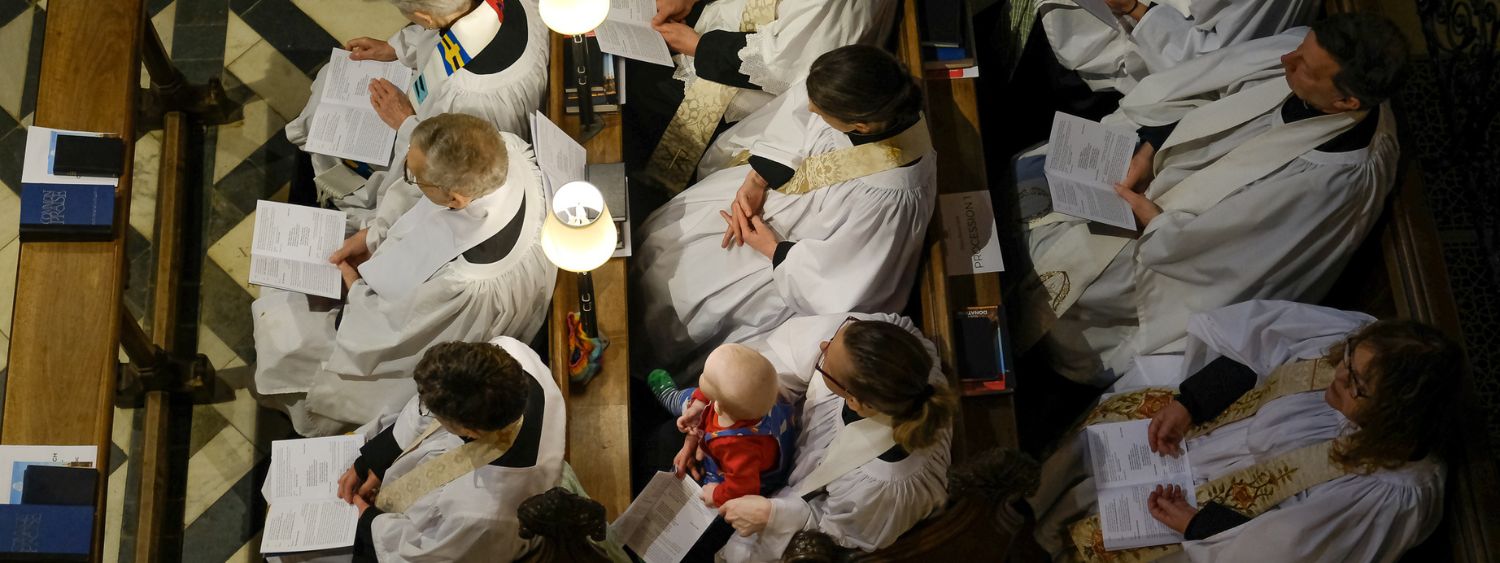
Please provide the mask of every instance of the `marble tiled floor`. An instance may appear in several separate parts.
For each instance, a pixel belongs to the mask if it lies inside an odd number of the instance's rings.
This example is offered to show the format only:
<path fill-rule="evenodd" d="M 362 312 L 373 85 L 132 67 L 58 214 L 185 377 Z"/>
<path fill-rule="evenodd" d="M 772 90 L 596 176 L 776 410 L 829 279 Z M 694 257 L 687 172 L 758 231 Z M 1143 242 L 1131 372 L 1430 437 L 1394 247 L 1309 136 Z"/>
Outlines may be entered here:
<path fill-rule="evenodd" d="M 173 447 L 187 450 L 182 506 L 181 561 L 260 561 L 258 543 L 265 508 L 258 492 L 264 476 L 270 441 L 291 435 L 283 415 L 260 408 L 245 388 L 253 372 L 254 353 L 248 307 L 257 290 L 245 283 L 255 200 L 283 197 L 292 171 L 293 148 L 280 133 L 283 126 L 300 112 L 317 69 L 327 60 L 330 48 L 356 36 L 387 37 L 406 22 L 394 8 L 381 0 L 147 0 L 150 19 L 179 68 L 194 82 L 219 76 L 233 99 L 243 104 L 244 120 L 207 129 L 201 183 L 205 188 L 203 267 L 200 291 L 198 351 L 207 355 L 222 381 L 220 399 L 183 410 L 173 423 L 191 427 Z M 19 162 L 16 156 L 32 119 L 47 1 L 0 0 L 0 156 L 0 260 L 0 378 L 5 369 L 18 252 Z M 125 305 L 139 317 L 149 306 L 149 265 L 161 131 L 138 131 L 127 252 L 132 271 Z M 138 469 L 131 459 L 139 432 L 139 412 L 116 408 L 106 512 L 105 561 L 131 562 Z"/>

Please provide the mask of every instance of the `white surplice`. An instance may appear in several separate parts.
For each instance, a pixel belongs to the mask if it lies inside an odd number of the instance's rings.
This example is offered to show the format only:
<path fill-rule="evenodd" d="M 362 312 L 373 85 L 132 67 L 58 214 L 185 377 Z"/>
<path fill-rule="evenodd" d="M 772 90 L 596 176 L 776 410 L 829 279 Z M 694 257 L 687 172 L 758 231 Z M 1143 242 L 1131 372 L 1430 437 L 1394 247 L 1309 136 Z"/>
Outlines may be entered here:
<path fill-rule="evenodd" d="M 291 407 L 293 423 L 302 435 L 327 434 L 403 405 L 416 391 L 410 373 L 423 352 L 433 344 L 454 340 L 479 341 L 507 335 L 530 342 L 546 318 L 557 270 L 542 252 L 539 239 L 546 206 L 538 170 L 526 142 L 503 132 L 509 160 L 506 184 L 460 210 L 449 210 L 427 200 L 416 187 L 399 181 L 381 204 L 367 234 L 372 257 L 359 268 L 367 275 L 381 274 L 381 279 L 361 279 L 352 286 L 342 306 L 302 294 L 264 288 L 252 306 L 257 354 L 256 387 L 261 395 L 281 395 Z M 460 254 L 507 227 L 520 232 L 509 253 L 494 263 L 470 263 Z M 378 263 L 391 266 L 381 273 L 373 269 Z"/>
<path fill-rule="evenodd" d="M 1364 117 L 1380 119 L 1368 147 L 1345 152 L 1310 151 L 1239 188 L 1201 212 L 1170 210 L 1153 219 L 1138 240 L 1130 240 L 1095 280 L 1071 283 L 1081 297 L 1054 324 L 1045 343 L 1053 348 L 1054 368 L 1077 381 L 1104 386 L 1127 370 L 1134 356 L 1181 351 L 1187 316 L 1249 299 L 1287 299 L 1319 301 L 1379 215 L 1385 195 L 1393 185 L 1399 156 L 1393 115 L 1385 103 Z M 1216 107 L 1204 103 L 1271 81 L 1284 81 L 1278 56 L 1295 48 L 1307 30 L 1301 29 L 1223 49 L 1147 79 L 1121 103 L 1123 109 L 1105 120 L 1128 127 L 1171 124 L 1190 116 L 1215 120 Z M 1214 134 L 1184 139 L 1193 132 L 1175 131 L 1156 160 L 1157 175 L 1145 194 L 1149 197 L 1186 195 L 1170 191 L 1251 139 L 1281 131 L 1284 124 L 1279 106 Z M 1072 219 L 1028 228 L 1025 233 L 1031 255 L 1038 258 L 1084 220 Z M 1236 170 L 1219 167 L 1211 173 L 1232 176 Z"/>
<path fill-rule="evenodd" d="M 479 74 L 462 67 L 450 72 L 445 65 L 438 31 L 409 25 L 396 32 L 388 41 L 395 50 L 399 62 L 415 71 L 412 83 L 407 86 L 407 95 L 417 114 L 406 119 L 398 130 L 394 151 L 397 160 L 406 153 L 412 132 L 422 120 L 444 113 L 462 113 L 481 117 L 501 130 L 528 140 L 530 136 L 528 116 L 541 106 L 548 79 L 548 30 L 537 15 L 536 0 L 508 0 L 504 3 L 506 19 L 502 24 L 491 4 L 483 2 L 448 28 L 467 54 L 477 58 L 487 48 L 498 50 L 525 43 L 519 58 L 498 72 Z M 399 174 L 393 178 L 385 163 L 373 163 L 375 171 L 367 181 L 344 171 L 341 159 L 312 153 L 313 172 L 322 181 L 342 186 L 338 191 L 351 190 L 350 181 L 361 186 L 347 194 L 332 194 L 334 204 L 350 214 L 350 227 L 359 229 L 377 206 L 380 195 L 392 185 L 400 182 Z M 288 139 L 300 148 L 305 142 L 322 93 L 324 74 L 321 70 L 313 82 L 311 96 L 302 113 L 285 126 Z"/>
<path fill-rule="evenodd" d="M 748 76 L 751 83 L 761 87 L 763 91 L 743 90 L 736 95 L 725 115 L 725 121 L 733 123 L 766 104 L 804 78 L 816 58 L 832 49 L 853 44 L 882 46 L 891 31 L 898 5 L 895 0 L 782 0 L 777 3 L 775 20 L 747 36 L 746 46 L 739 52 L 740 72 Z M 694 27 L 700 35 L 715 30 L 739 32 L 746 0 L 718 0 L 706 5 Z M 681 56 L 675 77 L 689 83 L 697 79 L 690 56 Z"/>
<path fill-rule="evenodd" d="M 844 547 L 868 551 L 888 546 L 917 523 L 937 512 L 947 500 L 947 472 L 950 461 L 951 430 L 941 431 L 938 442 L 893 463 L 875 458 L 831 480 L 813 500 L 804 500 L 798 490 L 824 460 L 836 435 L 846 427 L 842 414 L 846 402 L 832 393 L 814 370 L 821 340 L 828 339 L 847 317 L 894 323 L 920 338 L 935 362 L 928 381 L 937 386 L 946 386 L 933 345 L 923 337 L 908 318 L 893 314 L 842 313 L 794 319 L 748 345 L 765 355 L 777 369 L 785 396 L 801 401 L 798 437 L 793 465 L 787 486 L 770 498 L 773 505 L 771 519 L 764 531 L 748 537 L 733 536 L 718 554 L 720 562 L 777 562 L 794 533 L 803 530 L 819 530 Z"/>
<path fill-rule="evenodd" d="M 1391 562 L 1432 533 L 1442 516 L 1444 465 L 1430 458 L 1365 475 L 1351 474 L 1306 489 L 1246 523 L 1201 540 L 1184 542 L 1184 551 L 1163 561 L 1259 562 L 1264 561 Z M 1372 320 L 1369 316 L 1288 302 L 1261 301 L 1242 304 L 1195 316 L 1190 326 L 1193 348 L 1203 348 L 1203 355 L 1253 359 L 1249 365 L 1263 380 L 1272 369 L 1288 362 L 1321 356 L 1329 346 L 1354 329 Z M 1356 429 L 1349 420 L 1327 404 L 1321 391 L 1293 394 L 1268 403 L 1255 415 L 1185 442 L 1198 485 L 1302 447 L 1333 439 Z M 1055 556 L 1063 550 L 1067 524 L 1096 509 L 1095 485 L 1087 473 L 1083 440 L 1072 439 L 1044 462 L 1039 492 L 1027 499 L 1038 516 L 1036 539 Z"/>
<path fill-rule="evenodd" d="M 517 508 L 524 501 L 559 484 L 562 475 L 566 436 L 565 402 L 550 370 L 530 347 L 514 339 L 503 336 L 493 341 L 519 362 L 531 383 L 526 413 L 516 440 L 499 460 L 479 468 L 420 497 L 405 512 L 380 514 L 371 521 L 371 536 L 377 558 L 383 562 L 448 561 L 512 561 L 536 546 L 537 540 L 520 538 Z M 412 448 L 412 444 L 436 419 L 421 415 L 416 396 L 402 406 L 383 414 L 355 431 L 367 441 L 390 428 L 399 447 L 412 450 L 390 465 L 382 482 L 388 485 L 425 463 L 463 444 L 463 439 L 441 428 Z M 313 561 L 330 563 L 351 560 L 347 549 L 340 553 L 310 553 L 273 559 L 280 562 Z"/>
<path fill-rule="evenodd" d="M 1044 0 L 1038 8 L 1038 14 L 1054 53 L 1063 67 L 1075 70 L 1095 91 L 1112 89 L 1128 93 L 1145 75 L 1165 70 L 1209 52 L 1250 40 L 1275 35 L 1293 27 L 1310 23 L 1320 3 L 1309 0 L 1169 0 L 1156 3 L 1133 28 L 1122 18 L 1117 18 L 1120 28 L 1111 27 L 1080 7 L 1072 0 Z"/>
<path fill-rule="evenodd" d="M 773 268 L 771 260 L 748 246 L 720 247 L 726 224 L 718 212 L 728 210 L 750 167 L 746 165 L 723 170 L 705 178 L 658 209 L 640 227 L 641 243 L 633 260 L 636 287 L 643 307 L 639 325 L 652 365 L 673 366 L 697 363 L 717 344 L 742 341 L 773 329 L 791 317 L 850 311 L 877 312 L 902 310 L 909 294 L 935 198 L 935 160 L 931 152 L 912 164 L 796 195 L 768 191 L 762 216 L 781 239 L 795 242 L 783 261 Z M 808 111 L 806 91 L 800 84 L 761 111 L 774 112 L 773 122 L 751 152 L 796 170 L 807 157 L 852 147 L 851 139 Z"/>

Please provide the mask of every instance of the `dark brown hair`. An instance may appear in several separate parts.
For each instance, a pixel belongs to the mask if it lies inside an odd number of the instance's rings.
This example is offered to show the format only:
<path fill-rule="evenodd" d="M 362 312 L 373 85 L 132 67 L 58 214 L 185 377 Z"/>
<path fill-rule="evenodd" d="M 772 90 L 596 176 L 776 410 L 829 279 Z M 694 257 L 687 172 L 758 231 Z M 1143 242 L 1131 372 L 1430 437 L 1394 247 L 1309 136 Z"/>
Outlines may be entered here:
<path fill-rule="evenodd" d="M 809 98 L 823 113 L 849 123 L 890 124 L 914 120 L 924 107 L 921 90 L 902 64 L 883 50 L 871 46 L 851 45 L 832 50 L 818 57 L 811 66 L 806 83 Z"/>
<path fill-rule="evenodd" d="M 517 361 L 499 346 L 487 343 L 447 342 L 435 345 L 424 353 L 414 372 L 420 400 L 432 414 L 472 430 L 492 431 L 501 429 L 517 420 L 524 413 L 529 387 L 526 374 Z"/>
<path fill-rule="evenodd" d="M 957 410 L 957 399 L 946 386 L 933 386 L 928 381 L 933 366 L 932 357 L 918 337 L 898 326 L 884 321 L 855 321 L 843 330 L 843 344 L 854 367 L 847 383 L 848 392 L 861 402 L 893 418 L 895 442 L 909 452 L 936 444 L 942 431 L 950 426 Z"/>
<path fill-rule="evenodd" d="M 1341 68 L 1331 79 L 1339 91 L 1360 101 L 1362 109 L 1373 109 L 1396 93 L 1404 82 L 1410 57 L 1408 41 L 1398 26 L 1386 18 L 1367 13 L 1336 14 L 1310 25 L 1319 46 L 1326 50 Z"/>
<path fill-rule="evenodd" d="M 1462 399 L 1462 390 L 1466 382 L 1466 365 L 1460 347 L 1433 327 L 1408 320 L 1381 320 L 1364 327 L 1345 342 L 1335 346 L 1329 352 L 1327 359 L 1336 364 L 1343 361 L 1345 346 L 1366 347 L 1373 353 L 1371 361 L 1358 375 L 1368 397 L 1358 402 L 1354 418 L 1360 429 L 1337 442 L 1332 456 L 1333 460 L 1351 471 L 1367 473 L 1384 468 L 1396 468 L 1413 459 L 1431 453 L 1443 459 L 1452 451 L 1450 440 L 1466 411 Z"/>

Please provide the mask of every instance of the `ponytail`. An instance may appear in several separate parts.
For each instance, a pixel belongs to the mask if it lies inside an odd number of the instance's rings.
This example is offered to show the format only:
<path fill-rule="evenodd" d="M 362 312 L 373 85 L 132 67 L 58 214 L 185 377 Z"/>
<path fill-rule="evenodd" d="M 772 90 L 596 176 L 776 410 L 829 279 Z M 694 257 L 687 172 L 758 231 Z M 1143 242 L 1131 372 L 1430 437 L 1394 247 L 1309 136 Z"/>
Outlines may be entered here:
<path fill-rule="evenodd" d="M 893 418 L 893 438 L 897 444 L 909 452 L 932 446 L 938 442 L 942 431 L 950 427 L 957 413 L 957 399 L 952 390 L 944 386 L 935 386 L 927 381 L 933 367 L 933 358 L 920 339 L 897 325 L 879 321 L 857 321 L 844 328 L 843 343 L 857 369 L 847 384 L 849 392 L 861 402 Z"/>
<path fill-rule="evenodd" d="M 871 46 L 851 45 L 832 50 L 817 58 L 810 69 L 806 84 L 809 98 L 822 112 L 845 122 L 893 125 L 915 122 L 923 108 L 923 98 L 921 89 L 902 63 L 885 51 Z"/>

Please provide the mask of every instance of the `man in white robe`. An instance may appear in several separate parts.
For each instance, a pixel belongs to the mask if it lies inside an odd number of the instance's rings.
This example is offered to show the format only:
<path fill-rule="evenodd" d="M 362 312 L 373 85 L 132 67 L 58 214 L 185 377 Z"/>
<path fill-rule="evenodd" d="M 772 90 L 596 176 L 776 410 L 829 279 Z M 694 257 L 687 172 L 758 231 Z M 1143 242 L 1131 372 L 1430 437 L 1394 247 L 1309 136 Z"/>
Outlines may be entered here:
<path fill-rule="evenodd" d="M 1055 213 L 1029 221 L 1023 230 L 1038 277 L 1030 286 L 1018 343 L 1023 349 L 1042 338 L 1057 372 L 1081 383 L 1107 387 L 1139 355 L 1181 351 L 1188 315 L 1249 299 L 1320 300 L 1380 213 L 1385 195 L 1393 185 L 1398 157 L 1394 117 L 1383 100 L 1396 88 L 1405 59 L 1405 44 L 1384 34 L 1399 33 L 1391 23 L 1372 16 L 1337 16 L 1319 24 L 1328 37 L 1302 29 L 1215 52 L 1145 80 L 1106 122 L 1137 129 L 1143 140 L 1124 183 L 1115 191 L 1132 206 L 1141 234 L 1095 230 L 1087 221 Z M 1022 209 L 1032 200 L 1048 197 L 1023 189 Z M 1017 169 L 1036 164 L 1040 157 L 1022 157 Z M 1325 38 L 1339 56 L 1319 45 Z"/>
<path fill-rule="evenodd" d="M 424 350 L 439 341 L 482 340 L 504 335 L 530 341 L 545 320 L 557 271 L 541 250 L 539 236 L 546 210 L 537 168 L 527 144 L 514 135 L 496 132 L 488 122 L 463 114 L 446 114 L 430 119 L 415 131 L 412 152 L 397 168 L 399 176 L 411 176 L 394 185 L 367 229 L 352 236 L 340 252 L 348 292 L 343 303 L 265 287 L 252 305 L 257 353 L 256 390 L 274 407 L 287 409 L 299 434 L 330 435 L 402 405 L 416 392 L 409 373 Z M 503 185 L 468 185 L 475 181 L 500 179 Z M 433 183 L 444 177 L 452 189 Z M 466 162 L 480 171 L 460 170 Z M 475 158 L 474 150 L 491 156 Z"/>
<path fill-rule="evenodd" d="M 785 395 L 801 401 L 800 434 L 788 485 L 769 499 L 769 519 L 757 533 L 733 537 L 719 552 L 719 560 L 733 562 L 778 562 L 792 536 L 803 530 L 821 531 L 846 548 L 871 551 L 888 546 L 920 521 L 938 512 L 947 500 L 947 476 L 951 430 L 942 430 L 937 444 L 909 453 L 897 446 L 888 451 L 862 453 L 835 445 L 835 438 L 862 418 L 852 412 L 843 398 L 832 392 L 815 369 L 821 353 L 820 341 L 832 338 L 847 318 L 892 323 L 917 336 L 934 360 L 928 380 L 934 387 L 947 385 L 933 346 L 907 318 L 893 314 L 852 313 L 796 318 L 747 345 L 762 353 L 776 367 Z M 732 500 L 721 511 L 733 525 L 742 511 L 767 500 L 758 496 Z M 834 448 L 859 463 L 827 463 Z"/>
<path fill-rule="evenodd" d="M 1104 0 L 1096 4 L 1114 15 L 1105 19 L 1080 7 L 1074 0 L 1044 0 L 1038 8 L 1038 15 L 1057 60 L 1063 67 L 1076 71 L 1093 90 L 1115 90 L 1127 94 L 1144 76 L 1165 70 L 1209 52 L 1250 40 L 1271 36 L 1312 21 L 1321 3 L 1310 0 L 1164 0 L 1160 2 L 1128 0 Z"/>
<path fill-rule="evenodd" d="M 274 559 L 282 561 L 378 561 L 382 563 L 417 561 L 513 561 L 534 548 L 537 540 L 520 538 L 517 508 L 522 502 L 559 484 L 564 470 L 566 423 L 564 400 L 550 370 L 530 347 L 510 337 L 501 337 L 489 342 L 515 361 L 500 366 L 517 371 L 497 378 L 508 387 L 494 391 L 519 404 L 494 405 L 497 418 L 514 408 L 517 419 L 507 446 L 493 459 L 479 459 L 470 471 L 442 483 L 431 483 L 402 511 L 384 511 L 379 493 L 387 491 L 434 460 L 465 445 L 482 433 L 464 429 L 457 435 L 448 420 L 441 425 L 421 397 L 414 397 L 398 408 L 377 417 L 354 432 L 365 439 L 359 457 L 341 481 L 341 495 L 362 509 L 352 550 L 310 553 Z M 457 359 L 471 360 L 477 354 L 464 348 L 487 344 L 452 343 L 435 358 L 423 361 L 452 364 Z"/>
<path fill-rule="evenodd" d="M 540 21 L 535 0 L 391 0 L 413 24 L 402 28 L 386 41 L 364 37 L 349 40 L 348 46 L 356 60 L 397 61 L 416 72 L 410 84 L 403 84 L 404 93 L 385 81 L 371 84 L 371 103 L 383 120 L 397 132 L 394 155 L 405 155 L 412 131 L 423 120 L 442 113 L 465 113 L 486 119 L 500 130 L 529 140 L 528 116 L 541 105 L 548 80 L 550 46 L 547 29 Z M 326 155 L 309 154 L 319 200 L 331 200 L 334 205 L 350 214 L 350 227 L 361 228 L 376 208 L 380 194 L 397 181 L 386 162 L 358 163 Z M 299 147 L 304 145 L 316 115 L 327 73 L 320 70 L 313 84 L 311 95 L 302 113 L 286 125 L 287 138 Z"/>
<path fill-rule="evenodd" d="M 1190 524 L 1183 551 L 1159 561 L 1370 561 L 1393 562 L 1433 532 L 1442 517 L 1444 470 L 1443 463 L 1429 457 L 1365 475 L 1353 473 L 1309 487 L 1253 518 L 1231 515 L 1226 521 L 1209 516 Z M 1229 360 L 1236 370 L 1249 373 L 1254 385 L 1262 385 L 1271 370 L 1294 361 L 1319 358 L 1354 331 L 1375 320 L 1368 315 L 1282 301 L 1250 301 L 1192 317 L 1185 370 L 1199 374 L 1183 386 L 1181 403 L 1193 403 L 1195 393 L 1216 394 L 1225 384 L 1201 379 L 1229 374 L 1223 371 L 1200 371 L 1214 361 Z M 1326 401 L 1324 389 L 1288 395 L 1268 402 L 1254 415 L 1185 441 L 1185 452 L 1198 485 L 1296 449 L 1346 435 L 1353 430 L 1353 423 Z M 1043 464 L 1040 489 L 1025 501 L 1037 516 L 1036 540 L 1056 557 L 1074 548 L 1064 540 L 1067 525 L 1097 508 L 1095 485 L 1088 473 L 1084 440 L 1071 438 Z"/>
<path fill-rule="evenodd" d="M 774 238 L 764 246 L 753 244 L 723 246 L 727 211 L 755 165 L 739 165 L 710 175 L 657 210 L 640 226 L 641 242 L 633 263 L 641 313 L 638 334 L 645 336 L 649 365 L 673 368 L 687 366 L 676 375 L 692 377 L 691 368 L 717 344 L 743 341 L 773 329 L 792 317 L 850 311 L 873 312 L 902 310 L 908 297 L 935 198 L 935 161 L 928 143 L 913 163 L 794 195 L 768 190 L 759 225 Z M 780 169 L 788 176 L 811 157 L 906 134 L 927 138 L 925 121 L 893 125 L 889 131 L 874 136 L 842 133 L 808 110 L 807 88 L 800 83 L 762 111 L 768 113 L 766 135 L 750 152 L 751 162 Z"/>

